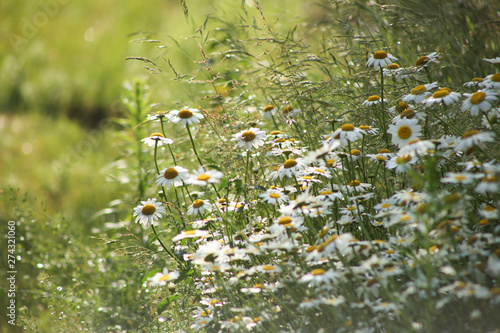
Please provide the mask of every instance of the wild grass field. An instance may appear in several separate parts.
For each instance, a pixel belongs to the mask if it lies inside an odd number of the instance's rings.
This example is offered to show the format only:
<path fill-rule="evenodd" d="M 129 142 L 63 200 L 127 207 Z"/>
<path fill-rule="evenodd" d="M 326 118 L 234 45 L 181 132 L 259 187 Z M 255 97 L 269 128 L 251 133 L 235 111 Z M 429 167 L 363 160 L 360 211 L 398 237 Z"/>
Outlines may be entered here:
<path fill-rule="evenodd" d="M 251 1 L 80 2 L 55 0 L 32 3 L 1 3 L 0 108 L 0 215 L 3 230 L 2 299 L 7 311 L 0 321 L 1 332 L 197 332 L 498 332 L 500 324 L 500 227 L 499 223 L 500 5 L 495 1 Z"/>

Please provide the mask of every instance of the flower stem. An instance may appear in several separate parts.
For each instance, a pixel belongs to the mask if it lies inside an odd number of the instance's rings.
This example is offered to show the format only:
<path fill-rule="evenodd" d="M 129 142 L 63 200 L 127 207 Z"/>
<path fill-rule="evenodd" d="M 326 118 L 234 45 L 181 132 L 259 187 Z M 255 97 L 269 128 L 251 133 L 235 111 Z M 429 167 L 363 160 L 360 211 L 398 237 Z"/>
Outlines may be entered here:
<path fill-rule="evenodd" d="M 203 167 L 203 164 L 196 149 L 194 141 L 192 135 L 189 125 L 190 124 L 186 124 L 186 126 L 190 139 L 190 140 L 192 144 L 193 150 L 199 162 L 201 167 Z"/>

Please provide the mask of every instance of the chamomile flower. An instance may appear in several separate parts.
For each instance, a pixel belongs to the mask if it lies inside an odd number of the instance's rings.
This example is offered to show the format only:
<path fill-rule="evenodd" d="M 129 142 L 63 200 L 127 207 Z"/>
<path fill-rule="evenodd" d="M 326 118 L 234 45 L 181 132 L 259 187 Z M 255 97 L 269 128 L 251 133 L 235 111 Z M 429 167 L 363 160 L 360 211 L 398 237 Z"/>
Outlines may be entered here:
<path fill-rule="evenodd" d="M 481 132 L 477 130 L 471 130 L 464 133 L 461 140 L 457 143 L 455 147 L 455 151 L 461 151 L 465 152 L 474 146 L 480 144 L 484 142 L 490 142 L 494 141 L 494 137 L 492 132 Z"/>
<path fill-rule="evenodd" d="M 202 215 L 206 212 L 208 212 L 212 210 L 212 206 L 208 200 L 207 200 L 198 199 L 193 202 L 191 206 L 189 206 L 187 213 L 189 215 L 196 215 L 200 214 Z"/>
<path fill-rule="evenodd" d="M 263 113 L 264 118 L 268 119 L 272 119 L 273 115 L 276 113 L 276 109 L 275 106 L 271 105 L 268 105 L 264 107 L 262 111 Z"/>
<path fill-rule="evenodd" d="M 437 88 L 438 84 L 437 82 L 433 82 L 433 83 L 423 85 L 419 85 L 412 89 L 409 95 L 404 96 L 401 101 L 408 103 L 413 102 L 419 104 L 417 103 L 422 103 L 427 97 L 431 95 L 430 91 L 436 88 Z"/>
<path fill-rule="evenodd" d="M 485 175 L 481 180 L 481 182 L 476 186 L 475 191 L 480 194 L 492 194 L 499 193 L 500 191 L 500 170 L 486 170 Z"/>
<path fill-rule="evenodd" d="M 161 171 L 157 177 L 156 184 L 159 186 L 166 186 L 168 190 L 172 185 L 176 187 L 183 185 L 183 181 L 188 177 L 188 170 L 182 167 L 178 166 L 167 168 Z"/>
<path fill-rule="evenodd" d="M 499 210 L 496 208 L 488 204 L 483 204 L 479 210 L 478 211 L 481 216 L 487 219 L 495 219 L 499 218 Z"/>
<path fill-rule="evenodd" d="M 291 106 L 289 105 L 282 108 L 281 113 L 285 118 L 292 118 L 301 112 L 301 110 L 299 109 L 295 109 Z"/>
<path fill-rule="evenodd" d="M 309 273 L 301 277 L 298 281 L 302 283 L 308 283 L 311 285 L 316 285 L 328 283 L 332 283 L 333 282 L 340 277 L 338 273 L 336 273 L 331 269 L 327 271 L 325 269 L 321 268 L 315 268 L 317 269 L 312 269 Z"/>
<path fill-rule="evenodd" d="M 421 128 L 418 124 L 418 119 L 402 119 L 394 124 L 389 125 L 387 132 L 392 135 L 392 142 L 400 147 L 404 146 L 409 141 L 417 139 L 421 134 Z"/>
<path fill-rule="evenodd" d="M 166 111 L 158 111 L 151 115 L 150 114 L 147 118 L 147 121 L 155 121 L 160 120 L 168 116 L 168 112 Z"/>
<path fill-rule="evenodd" d="M 448 106 L 459 101 L 461 96 L 459 93 L 454 92 L 450 89 L 446 87 L 443 87 L 434 92 L 433 95 L 425 100 L 425 106 L 428 107 L 433 106 L 431 105 L 439 104 L 443 103 L 444 105 Z"/>
<path fill-rule="evenodd" d="M 174 110 L 169 112 L 169 121 L 174 123 L 178 123 L 181 122 L 182 126 L 186 127 L 187 124 L 191 125 L 195 123 L 199 123 L 201 118 L 202 120 L 204 117 L 203 115 L 199 113 L 199 110 L 192 108 L 185 108 L 181 110 Z"/>
<path fill-rule="evenodd" d="M 223 176 L 223 173 L 219 171 L 213 170 L 209 170 L 205 171 L 203 168 L 199 168 L 197 171 L 193 171 L 193 173 L 189 175 L 186 181 L 188 184 L 195 185 L 206 186 L 209 184 L 218 183 Z"/>
<path fill-rule="evenodd" d="M 483 85 L 483 78 L 481 78 L 475 77 L 470 81 L 463 84 L 463 86 L 469 88 L 473 88 L 482 87 Z"/>
<path fill-rule="evenodd" d="M 412 119 L 425 120 L 426 116 L 427 115 L 423 112 L 417 112 L 412 109 L 405 109 L 398 115 L 394 117 L 391 121 L 392 123 L 396 123 L 398 121 L 402 119 Z"/>
<path fill-rule="evenodd" d="M 297 177 L 299 176 L 299 172 L 303 170 L 306 166 L 301 158 L 295 159 L 288 159 L 280 166 L 278 170 L 274 171 L 269 175 L 269 179 L 271 180 L 287 178 Z"/>
<path fill-rule="evenodd" d="M 283 204 L 289 201 L 289 197 L 286 195 L 281 191 L 277 189 L 270 189 L 263 193 L 262 194 L 258 196 L 263 199 L 261 200 L 270 204 L 274 205 L 279 204 L 277 205 Z"/>
<path fill-rule="evenodd" d="M 188 231 L 183 231 L 179 234 L 172 238 L 172 241 L 176 242 L 176 241 L 188 238 L 193 238 L 204 237 L 208 235 L 209 233 L 209 231 L 203 230 L 186 230 Z"/>
<path fill-rule="evenodd" d="M 233 135 L 232 141 L 237 141 L 236 147 L 243 147 L 247 149 L 247 150 L 251 150 L 252 147 L 257 148 L 264 145 L 264 141 L 263 140 L 266 136 L 265 132 L 257 128 L 250 128 L 250 129 L 238 133 Z"/>
<path fill-rule="evenodd" d="M 371 161 L 375 161 L 384 162 L 393 157 L 395 154 L 390 152 L 390 150 L 386 149 L 380 149 L 378 153 L 376 154 L 366 154 L 366 156 L 370 158 Z"/>
<path fill-rule="evenodd" d="M 407 171 L 411 169 L 413 164 L 415 164 L 416 160 L 417 159 L 408 154 L 404 155 L 398 155 L 400 154 L 397 155 L 392 157 L 386 164 L 387 169 L 394 169 L 398 173 L 402 173 Z"/>
<path fill-rule="evenodd" d="M 349 142 L 353 142 L 361 139 L 366 132 L 363 130 L 351 124 L 344 124 L 334 132 L 330 136 L 330 137 L 326 139 L 325 143 L 331 143 L 335 140 L 339 140 L 342 146 L 347 146 Z"/>
<path fill-rule="evenodd" d="M 379 96 L 375 95 L 371 95 L 373 96 L 369 96 L 368 99 L 363 102 L 362 105 L 366 106 L 370 106 L 379 104 L 383 101 L 382 100 Z"/>
<path fill-rule="evenodd" d="M 409 141 L 405 146 L 404 146 L 400 149 L 398 153 L 401 154 L 408 154 L 412 156 L 421 155 L 433 154 L 435 149 L 435 145 L 432 141 L 428 140 L 422 140 L 417 139 Z"/>
<path fill-rule="evenodd" d="M 386 52 L 381 50 L 379 50 L 374 53 L 368 60 L 366 64 L 367 67 L 371 67 L 375 69 L 386 68 L 387 65 L 392 65 L 393 62 L 397 61 L 397 58 Z"/>
<path fill-rule="evenodd" d="M 466 93 L 462 94 L 467 98 L 462 104 L 462 111 L 470 110 L 470 114 L 474 116 L 478 114 L 480 110 L 481 111 L 485 112 L 492 108 L 492 103 L 497 101 L 498 97 L 494 91 L 490 90 L 480 90 L 472 94 Z"/>
<path fill-rule="evenodd" d="M 500 90 L 500 73 L 495 73 L 497 74 L 491 74 L 485 77 L 483 81 L 484 88 L 496 90 Z"/>
<path fill-rule="evenodd" d="M 146 226 L 150 223 L 152 225 L 155 220 L 162 218 L 162 214 L 167 213 L 161 202 L 156 202 L 156 198 L 152 198 L 154 199 L 149 199 L 145 201 L 141 201 L 141 204 L 134 208 L 134 212 L 133 216 L 136 217 L 136 223 L 138 222 Z"/>
<path fill-rule="evenodd" d="M 167 268 L 164 268 L 162 273 L 159 272 L 154 275 L 153 276 L 148 278 L 150 285 L 155 286 L 165 286 L 167 282 L 178 279 L 180 275 L 180 273 L 175 271 L 173 272 L 169 272 Z"/>
<path fill-rule="evenodd" d="M 441 180 L 441 182 L 445 183 L 460 184 L 470 184 L 474 183 L 478 179 L 482 177 L 484 175 L 465 172 L 460 173 L 448 172 Z"/>
<path fill-rule="evenodd" d="M 425 56 L 420 56 L 416 61 L 416 66 L 419 67 L 424 67 L 431 63 L 439 63 L 440 55 L 440 54 L 436 52 L 433 52 Z"/>
<path fill-rule="evenodd" d="M 172 144 L 173 140 L 164 137 L 163 134 L 159 133 L 153 133 L 148 137 L 141 140 L 141 142 L 143 142 L 149 146 L 153 148 L 156 144 L 157 146 L 161 146 L 164 144 Z"/>

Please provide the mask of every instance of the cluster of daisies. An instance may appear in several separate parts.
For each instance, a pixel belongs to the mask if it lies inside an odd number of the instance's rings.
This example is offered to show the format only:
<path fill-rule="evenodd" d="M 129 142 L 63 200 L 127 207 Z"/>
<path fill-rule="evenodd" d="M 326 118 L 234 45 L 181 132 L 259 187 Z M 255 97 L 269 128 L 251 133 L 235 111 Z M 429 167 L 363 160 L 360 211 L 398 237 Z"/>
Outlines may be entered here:
<path fill-rule="evenodd" d="M 500 73 L 472 80 L 463 86 L 471 92 L 456 92 L 435 82 L 416 84 L 403 96 L 386 91 L 368 97 L 361 105 L 383 119 L 376 126 L 344 122 L 335 129 L 322 135 L 319 142 L 305 142 L 290 124 L 302 122 L 302 110 L 285 105 L 280 112 L 272 104 L 261 109 L 262 128 L 281 122 L 283 129 L 267 132 L 255 126 L 231 135 L 234 149 L 246 163 L 246 168 L 210 169 L 203 165 L 191 172 L 177 164 L 173 155 L 173 165 L 163 169 L 157 168 L 156 183 L 160 197 L 143 201 L 134 210 L 134 218 L 145 226 L 172 224 L 172 215 L 189 222 L 174 235 L 161 235 L 178 262 L 170 261 L 169 267 L 178 265 L 177 270 L 164 269 L 149 278 L 148 291 L 167 285 L 163 297 L 174 290 L 191 293 L 190 313 L 179 327 L 212 331 L 297 331 L 378 332 L 398 328 L 407 331 L 460 328 L 490 327 L 500 308 L 500 163 L 490 157 L 500 138 L 499 113 Z M 382 75 L 418 83 L 429 76 L 429 66 L 437 66 L 442 56 L 434 53 L 418 58 L 414 68 L 400 68 L 395 57 L 383 51 L 376 51 L 365 64 Z M 188 128 L 201 120 L 204 115 L 195 109 L 187 108 L 179 111 L 161 112 L 149 117 L 151 121 L 179 123 Z M 158 132 L 143 140 L 149 146 L 171 145 L 175 142 Z M 224 178 L 245 180 L 243 193 L 231 193 L 231 186 L 219 187 Z M 195 273 L 188 275 L 178 272 L 193 267 Z M 494 65 L 500 62 L 497 58 L 486 60 Z"/>

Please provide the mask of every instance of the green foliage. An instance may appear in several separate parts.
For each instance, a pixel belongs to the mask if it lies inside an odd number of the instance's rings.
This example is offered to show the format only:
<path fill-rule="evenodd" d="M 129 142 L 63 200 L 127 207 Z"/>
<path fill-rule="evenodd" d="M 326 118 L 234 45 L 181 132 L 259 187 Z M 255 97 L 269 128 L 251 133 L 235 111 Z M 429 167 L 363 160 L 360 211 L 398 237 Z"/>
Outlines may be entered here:
<path fill-rule="evenodd" d="M 197 7 L 181 0 L 175 7 L 180 21 L 188 26 L 181 37 L 168 31 L 166 35 L 136 34 L 142 48 L 126 54 L 129 63 L 143 66 L 150 77 L 125 84 L 120 113 L 92 133 L 84 132 L 70 122 L 5 116 L 8 132 L 2 142 L 7 162 L 0 171 L 5 178 L 0 216 L 16 221 L 19 259 L 19 324 L 33 331 L 116 331 L 139 332 L 175 331 L 344 332 L 375 331 L 491 331 L 497 328 L 500 299 L 499 152 L 498 93 L 486 90 L 492 106 L 477 112 L 462 110 L 462 103 L 481 87 L 469 80 L 497 72 L 498 66 L 482 59 L 498 56 L 497 2 L 428 2 L 320 1 L 282 8 L 280 3 L 216 1 Z M 399 68 L 392 72 L 366 65 L 368 61 L 396 56 Z M 427 103 L 403 100 L 424 83 L 428 88 Z M 26 178 L 10 180 L 35 160 L 46 166 Z M 23 121 L 33 121 L 37 136 L 17 130 Z M 184 166 L 190 174 L 172 186 L 170 176 L 183 173 L 173 166 Z M 431 104 L 432 97 L 456 96 L 457 102 Z M 57 193 L 42 205 L 36 199 L 51 187 Z M 14 87 L 6 101 L 15 105 L 22 89 Z M 70 155 L 78 141 L 88 142 L 91 148 Z M 194 119 L 198 113 L 202 121 L 182 126 L 182 121 Z M 408 130 L 421 140 L 404 142 Z M 114 6 L 125 12 L 138 9 Z M 63 134 L 64 143 L 51 133 Z M 113 57 L 113 44 L 105 47 Z M 160 141 L 161 135 L 174 141 Z M 91 215 L 83 207 L 95 209 Z"/>

